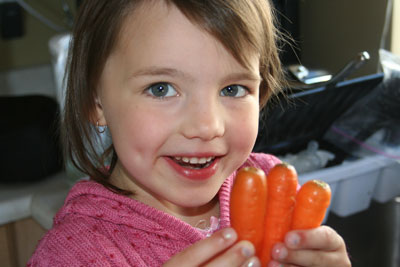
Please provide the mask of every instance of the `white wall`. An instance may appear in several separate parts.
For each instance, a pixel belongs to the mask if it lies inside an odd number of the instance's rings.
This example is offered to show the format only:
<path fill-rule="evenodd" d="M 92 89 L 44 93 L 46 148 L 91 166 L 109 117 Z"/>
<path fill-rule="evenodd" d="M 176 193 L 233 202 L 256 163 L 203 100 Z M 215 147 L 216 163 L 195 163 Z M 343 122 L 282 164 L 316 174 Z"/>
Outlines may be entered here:
<path fill-rule="evenodd" d="M 12 69 L 14 70 L 0 72 L 0 96 L 9 95 L 22 95 L 37 94 L 49 96 L 54 97 L 56 96 L 56 90 L 53 76 L 52 65 L 39 65 L 39 66 L 17 69 Z"/>
<path fill-rule="evenodd" d="M 393 0 L 393 6 L 392 25 L 392 32 L 391 47 L 391 51 L 397 55 L 400 56 L 400 0 Z"/>
<path fill-rule="evenodd" d="M 300 45 L 302 52 L 302 64 L 308 67 L 319 68 L 324 68 L 334 73 L 338 71 L 343 67 L 359 52 L 364 51 L 368 51 L 371 57 L 370 61 L 352 76 L 359 76 L 377 72 L 379 62 L 378 53 L 385 19 L 387 0 L 300 0 L 300 29 L 301 41 Z"/>

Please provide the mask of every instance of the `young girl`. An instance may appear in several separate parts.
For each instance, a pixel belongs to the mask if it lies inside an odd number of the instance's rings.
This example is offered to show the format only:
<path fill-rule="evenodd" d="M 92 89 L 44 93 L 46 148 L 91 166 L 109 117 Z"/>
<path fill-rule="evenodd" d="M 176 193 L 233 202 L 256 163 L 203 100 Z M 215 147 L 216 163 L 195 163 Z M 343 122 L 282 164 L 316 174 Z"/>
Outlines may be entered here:
<path fill-rule="evenodd" d="M 67 154 L 77 166 L 92 178 L 88 181 L 78 182 L 71 190 L 62 208 L 55 217 L 53 227 L 40 242 L 28 265 L 35 266 L 162 266 L 259 266 L 260 262 L 254 255 L 254 248 L 250 242 L 237 240 L 236 232 L 229 226 L 229 199 L 232 180 L 238 168 L 244 165 L 253 165 L 267 171 L 279 161 L 271 155 L 251 153 L 257 135 L 259 110 L 271 95 L 278 91 L 281 72 L 276 45 L 276 34 L 268 0 L 86 0 L 81 7 L 73 35 L 65 109 L 64 134 Z M 270 266 L 350 266 L 343 239 L 328 226 L 311 230 L 289 232 L 284 244 L 276 244 Z M 111 147 L 99 153 L 100 134 L 106 129 L 112 141 Z"/>

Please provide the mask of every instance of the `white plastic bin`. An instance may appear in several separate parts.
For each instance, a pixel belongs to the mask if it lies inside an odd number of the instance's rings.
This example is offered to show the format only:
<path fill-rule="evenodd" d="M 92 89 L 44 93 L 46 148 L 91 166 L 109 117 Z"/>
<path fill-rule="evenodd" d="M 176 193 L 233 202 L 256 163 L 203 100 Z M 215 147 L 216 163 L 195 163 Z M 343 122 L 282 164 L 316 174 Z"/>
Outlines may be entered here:
<path fill-rule="evenodd" d="M 373 195 L 373 199 L 378 202 L 383 203 L 387 202 L 391 200 L 395 197 L 400 196 L 400 162 L 387 158 L 379 158 L 379 163 L 381 166 L 381 172 L 376 186 Z"/>
<path fill-rule="evenodd" d="M 332 206 L 331 208 L 334 213 L 342 217 L 351 215 L 369 208 L 376 183 L 377 183 L 380 172 L 380 168 L 368 159 L 364 159 L 344 166 L 343 171 L 340 175 L 345 178 L 338 184 L 336 194 L 332 202 Z"/>

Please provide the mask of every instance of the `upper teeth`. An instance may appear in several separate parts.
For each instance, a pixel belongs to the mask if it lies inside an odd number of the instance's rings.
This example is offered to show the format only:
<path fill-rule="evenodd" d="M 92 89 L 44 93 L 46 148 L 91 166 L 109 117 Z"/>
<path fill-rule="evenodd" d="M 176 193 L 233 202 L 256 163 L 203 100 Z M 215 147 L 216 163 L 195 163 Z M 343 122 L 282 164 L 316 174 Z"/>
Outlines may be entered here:
<path fill-rule="evenodd" d="M 180 160 L 186 163 L 195 164 L 204 164 L 213 160 L 215 158 L 213 157 L 206 157 L 208 158 L 203 157 L 199 158 L 195 157 L 175 157 L 176 160 L 180 161 Z"/>

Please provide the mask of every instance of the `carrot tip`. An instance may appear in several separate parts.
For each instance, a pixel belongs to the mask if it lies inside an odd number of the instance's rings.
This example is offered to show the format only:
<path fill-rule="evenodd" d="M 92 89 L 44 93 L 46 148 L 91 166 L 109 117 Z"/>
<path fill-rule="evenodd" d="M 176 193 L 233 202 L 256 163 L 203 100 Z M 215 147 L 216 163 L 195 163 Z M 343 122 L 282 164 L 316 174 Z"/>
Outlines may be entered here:
<path fill-rule="evenodd" d="M 312 180 L 312 182 L 319 186 L 323 188 L 329 187 L 329 184 L 327 182 L 320 180 Z"/>

